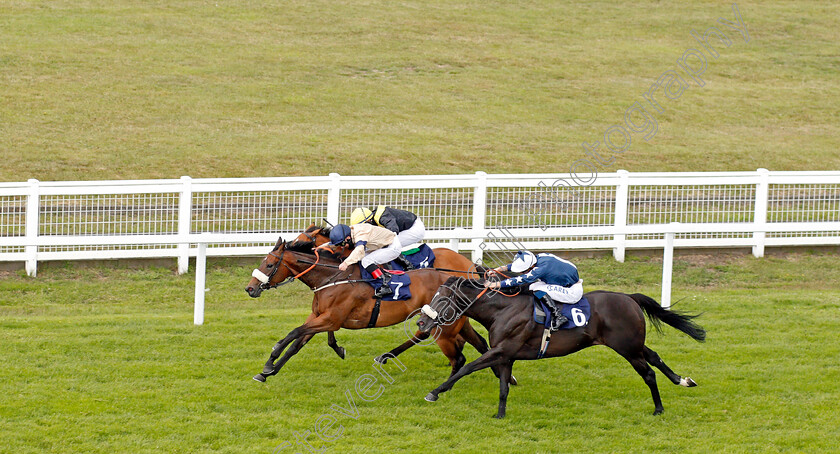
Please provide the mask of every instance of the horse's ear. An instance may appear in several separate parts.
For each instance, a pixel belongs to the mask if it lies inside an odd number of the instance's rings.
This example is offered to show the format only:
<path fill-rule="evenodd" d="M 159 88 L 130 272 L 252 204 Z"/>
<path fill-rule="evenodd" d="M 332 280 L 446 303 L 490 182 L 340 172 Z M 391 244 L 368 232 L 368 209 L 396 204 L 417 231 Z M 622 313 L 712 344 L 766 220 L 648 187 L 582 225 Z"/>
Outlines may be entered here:
<path fill-rule="evenodd" d="M 279 248 L 280 246 L 284 244 L 284 242 L 281 235 L 281 237 L 279 237 L 277 242 L 275 245 L 274 250 L 280 249 Z"/>

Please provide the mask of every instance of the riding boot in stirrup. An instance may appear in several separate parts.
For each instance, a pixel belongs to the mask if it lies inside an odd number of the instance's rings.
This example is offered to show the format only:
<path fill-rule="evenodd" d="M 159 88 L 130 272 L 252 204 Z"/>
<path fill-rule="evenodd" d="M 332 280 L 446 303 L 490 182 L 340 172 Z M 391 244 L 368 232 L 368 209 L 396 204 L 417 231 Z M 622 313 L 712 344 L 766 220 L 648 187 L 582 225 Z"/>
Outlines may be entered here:
<path fill-rule="evenodd" d="M 414 266 L 404 255 L 400 254 L 394 261 L 398 264 L 406 271 L 410 271 L 416 269 Z"/>
<path fill-rule="evenodd" d="M 552 310 L 552 316 L 551 331 L 556 331 L 560 329 L 563 325 L 567 323 L 569 319 L 561 313 L 561 309 L 560 304 L 551 299 L 547 294 L 540 299 L 541 303 L 542 302 Z"/>
<path fill-rule="evenodd" d="M 390 287 L 391 276 L 390 273 L 384 272 L 380 269 L 378 269 L 371 275 L 375 278 L 381 278 L 382 284 L 376 291 L 374 294 L 374 298 L 383 298 L 393 294 L 393 290 Z"/>

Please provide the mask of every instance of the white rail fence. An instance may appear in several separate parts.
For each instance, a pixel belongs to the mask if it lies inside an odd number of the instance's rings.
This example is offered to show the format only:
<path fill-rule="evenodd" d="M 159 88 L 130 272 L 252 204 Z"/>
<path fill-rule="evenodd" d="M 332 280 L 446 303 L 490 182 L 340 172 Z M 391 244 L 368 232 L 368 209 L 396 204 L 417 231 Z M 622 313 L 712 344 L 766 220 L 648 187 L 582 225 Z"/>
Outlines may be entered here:
<path fill-rule="evenodd" d="M 622 262 L 627 248 L 665 248 L 667 231 L 673 233 L 673 247 L 751 247 L 755 257 L 763 256 L 765 246 L 840 245 L 840 172 L 773 172 L 762 169 L 753 172 L 631 173 L 624 171 L 600 175 L 580 187 L 566 174 L 489 175 L 482 172 L 466 175 L 408 176 L 342 176 L 241 179 L 197 179 L 122 181 L 0 183 L 0 261 L 23 261 L 29 274 L 36 275 L 38 261 L 167 257 L 177 258 L 179 272 L 186 273 L 190 257 L 196 257 L 203 248 L 209 256 L 263 255 L 279 236 L 290 239 L 314 221 L 346 222 L 353 207 L 383 204 L 409 210 L 421 216 L 427 228 L 427 240 L 471 252 L 473 260 L 480 260 L 488 250 L 509 250 L 522 246 L 533 249 L 608 249 Z"/>

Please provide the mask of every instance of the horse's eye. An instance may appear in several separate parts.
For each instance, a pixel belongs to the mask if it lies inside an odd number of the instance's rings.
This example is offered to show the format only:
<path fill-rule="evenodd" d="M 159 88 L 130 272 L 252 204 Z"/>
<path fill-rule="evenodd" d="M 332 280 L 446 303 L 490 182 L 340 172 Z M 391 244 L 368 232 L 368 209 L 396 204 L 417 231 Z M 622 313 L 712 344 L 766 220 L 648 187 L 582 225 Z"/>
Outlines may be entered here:
<path fill-rule="evenodd" d="M 273 268 L 274 265 L 272 264 L 267 264 L 267 268 L 269 269 Z"/>

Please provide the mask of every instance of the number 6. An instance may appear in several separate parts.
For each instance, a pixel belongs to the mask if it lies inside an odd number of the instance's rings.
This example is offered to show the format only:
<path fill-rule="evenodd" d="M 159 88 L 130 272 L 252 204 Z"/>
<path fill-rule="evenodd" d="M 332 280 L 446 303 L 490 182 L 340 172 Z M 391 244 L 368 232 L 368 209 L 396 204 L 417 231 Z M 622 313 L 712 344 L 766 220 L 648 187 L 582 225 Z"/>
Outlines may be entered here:
<path fill-rule="evenodd" d="M 572 308 L 571 311 L 573 321 L 575 325 L 579 327 L 585 325 L 586 321 L 585 314 L 578 308 Z"/>

